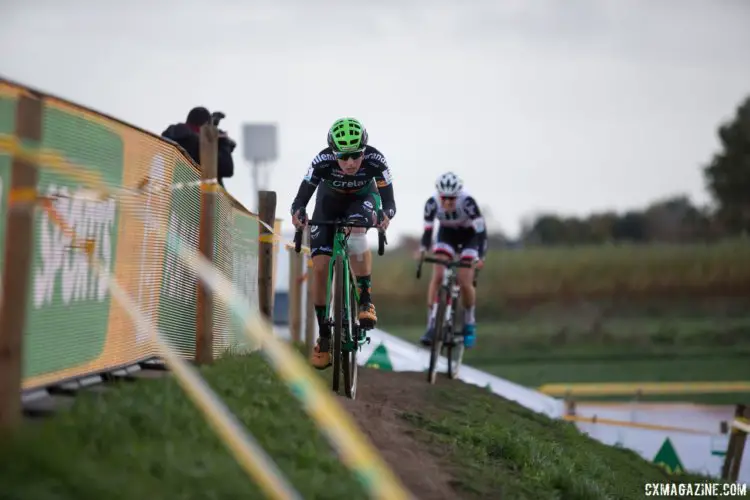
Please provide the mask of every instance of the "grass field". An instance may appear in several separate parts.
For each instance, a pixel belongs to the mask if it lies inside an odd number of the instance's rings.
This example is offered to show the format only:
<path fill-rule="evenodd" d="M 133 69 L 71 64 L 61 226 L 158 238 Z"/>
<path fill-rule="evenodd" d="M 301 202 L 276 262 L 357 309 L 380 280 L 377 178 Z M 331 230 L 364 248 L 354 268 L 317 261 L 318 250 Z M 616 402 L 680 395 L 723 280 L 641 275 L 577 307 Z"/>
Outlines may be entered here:
<path fill-rule="evenodd" d="M 244 474 L 171 378 L 129 383 L 102 394 L 80 395 L 72 409 L 41 423 L 27 423 L 22 431 L 0 445 L 0 481 L 3 499 L 63 499 L 77 500 L 162 498 L 199 499 L 261 498 L 258 490 Z M 453 478 L 454 498 L 496 498 L 533 499 L 556 498 L 641 498 L 645 481 L 700 481 L 700 477 L 689 475 L 671 476 L 632 452 L 606 446 L 577 432 L 572 424 L 550 420 L 475 387 L 452 381 L 428 387 L 419 374 L 403 374 L 369 371 L 374 384 L 381 377 L 395 377 L 398 389 L 411 388 L 405 399 L 414 406 L 398 411 L 408 437 L 416 439 Z M 244 358 L 224 359 L 201 373 L 276 461 L 305 498 L 336 499 L 364 498 L 364 491 L 337 459 L 296 403 L 257 354 Z M 364 408 L 373 419 L 381 418 Z M 392 452 L 389 460 L 399 460 Z"/>
<path fill-rule="evenodd" d="M 722 326 L 708 319 L 622 319 L 606 324 L 606 330 L 596 333 L 586 329 L 576 329 L 574 325 L 561 332 L 559 324 L 540 321 L 484 322 L 479 319 L 477 348 L 467 351 L 464 360 L 469 365 L 515 382 L 534 387 L 549 383 L 604 382 L 719 381 L 750 380 L 750 319 L 726 319 Z M 716 395 L 689 395 L 679 399 L 707 403 L 745 403 L 750 401 L 750 394 L 720 394 Z M 424 325 L 413 326 L 384 325 L 386 331 L 414 342 L 424 333 Z M 666 399 L 651 395 L 648 399 Z"/>
<path fill-rule="evenodd" d="M 423 410 L 407 412 L 402 416 L 419 429 L 417 437 L 437 453 L 449 456 L 452 464 L 462 472 L 456 487 L 478 498 L 510 498 L 522 500 L 573 498 L 597 500 L 606 498 L 643 499 L 645 482 L 690 481 L 690 476 L 668 476 L 660 469 L 628 450 L 608 446 L 582 436 L 573 425 L 547 419 L 474 386 L 466 386 L 456 381 L 441 381 L 430 394 Z"/>
<path fill-rule="evenodd" d="M 617 245 L 491 250 L 477 288 L 478 347 L 466 354 L 466 362 L 480 369 L 529 386 L 569 382 L 704 381 L 750 380 L 750 240 L 741 238 L 710 245 Z M 423 332 L 426 319 L 426 292 L 431 270 L 427 265 L 420 280 L 415 279 L 416 261 L 402 249 L 374 258 L 373 291 L 382 329 L 415 342 Z M 720 403 L 748 402 L 750 394 L 690 395 L 689 400 Z"/>
<path fill-rule="evenodd" d="M 478 308 L 495 319 L 551 301 L 590 300 L 599 303 L 603 314 L 612 309 L 626 309 L 637 302 L 639 311 L 660 309 L 667 305 L 690 312 L 694 311 L 697 297 L 710 310 L 722 309 L 722 313 L 732 314 L 738 311 L 747 311 L 750 301 L 750 239 L 734 239 L 710 245 L 621 245 L 518 249 L 496 249 L 489 252 L 480 280 L 481 293 L 478 299 Z M 414 313 L 422 317 L 428 281 L 431 274 L 430 266 L 425 266 L 421 280 L 416 279 L 416 261 L 404 250 L 390 250 L 383 256 L 373 258 L 373 288 L 378 300 L 379 309 L 405 324 Z"/>
<path fill-rule="evenodd" d="M 105 394 L 80 395 L 73 408 L 48 421 L 28 425 L 18 436 L 0 446 L 0 481 L 3 499 L 132 499 L 151 498 L 210 499 L 263 498 L 259 490 L 240 468 L 175 381 L 168 378 L 123 385 Z M 201 371 L 211 386 L 274 459 L 297 488 L 303 488 L 307 498 L 362 498 L 365 494 L 352 475 L 339 462 L 309 419 L 302 418 L 299 406 L 257 355 L 247 359 L 228 359 Z"/>

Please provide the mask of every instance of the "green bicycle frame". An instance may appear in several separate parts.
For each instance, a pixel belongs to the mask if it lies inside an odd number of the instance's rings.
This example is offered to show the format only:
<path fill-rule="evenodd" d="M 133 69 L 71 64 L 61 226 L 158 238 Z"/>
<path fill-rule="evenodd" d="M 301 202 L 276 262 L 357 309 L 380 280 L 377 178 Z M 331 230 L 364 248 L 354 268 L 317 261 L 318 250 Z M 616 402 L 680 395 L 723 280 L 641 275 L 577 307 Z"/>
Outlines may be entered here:
<path fill-rule="evenodd" d="M 352 289 L 354 294 L 354 303 L 358 304 L 360 296 L 358 287 L 353 274 L 351 270 L 346 241 L 348 237 L 339 227 L 334 235 L 333 248 L 329 266 L 326 293 L 326 318 L 331 322 L 331 297 L 335 265 L 336 260 L 338 256 L 342 256 L 343 284 L 344 282 L 343 299 L 343 317 L 347 319 L 347 323 L 351 321 L 350 309 L 352 304 L 351 295 Z M 366 343 L 366 339 L 364 335 L 359 335 L 356 342 L 350 336 L 348 328 L 344 334 L 345 340 L 342 346 L 343 351 L 350 352 Z M 376 202 L 376 210 L 381 210 L 382 204 L 382 200 L 379 192 L 371 192 Z"/>

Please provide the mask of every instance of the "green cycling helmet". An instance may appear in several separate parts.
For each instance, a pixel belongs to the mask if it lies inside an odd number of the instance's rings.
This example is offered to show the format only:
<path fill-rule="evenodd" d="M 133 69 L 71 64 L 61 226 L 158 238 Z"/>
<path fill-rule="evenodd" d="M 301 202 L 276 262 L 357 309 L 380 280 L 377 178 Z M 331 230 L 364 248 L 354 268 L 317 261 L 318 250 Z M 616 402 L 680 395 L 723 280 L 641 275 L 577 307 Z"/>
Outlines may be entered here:
<path fill-rule="evenodd" d="M 366 130 L 359 121 L 353 118 L 342 118 L 335 121 L 329 130 L 327 140 L 328 144 L 334 151 L 343 153 L 359 151 L 364 149 L 368 142 L 368 135 Z"/>

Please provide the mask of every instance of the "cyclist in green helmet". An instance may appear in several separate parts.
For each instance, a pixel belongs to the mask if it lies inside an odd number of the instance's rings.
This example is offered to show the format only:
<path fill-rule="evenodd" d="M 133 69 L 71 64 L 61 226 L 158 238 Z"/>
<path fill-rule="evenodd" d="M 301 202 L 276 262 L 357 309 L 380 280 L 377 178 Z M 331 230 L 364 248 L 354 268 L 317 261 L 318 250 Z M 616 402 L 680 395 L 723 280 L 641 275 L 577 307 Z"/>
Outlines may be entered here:
<path fill-rule="evenodd" d="M 368 143 L 368 133 L 361 123 L 353 118 L 342 118 L 335 121 L 329 130 L 327 140 L 329 146 L 319 152 L 312 161 L 291 206 L 293 224 L 297 228 L 306 225 L 306 219 L 300 217 L 300 210 L 305 208 L 317 188 L 315 207 L 312 219 L 325 220 L 344 218 L 361 222 L 371 221 L 373 225 L 386 229 L 396 210 L 390 170 L 383 154 Z M 313 299 L 320 335 L 310 362 L 315 368 L 324 369 L 331 366 L 331 331 L 326 323 L 325 310 L 327 277 L 334 236 L 332 227 L 312 226 L 310 230 L 310 243 L 313 266 Z M 352 228 L 347 242 L 353 272 L 357 277 L 360 295 L 359 314 L 360 326 L 367 329 L 375 328 L 377 318 L 371 295 L 371 275 L 372 257 L 367 242 L 365 228 Z M 376 201 L 372 195 L 378 191 L 381 197 L 385 220 L 377 224 Z"/>

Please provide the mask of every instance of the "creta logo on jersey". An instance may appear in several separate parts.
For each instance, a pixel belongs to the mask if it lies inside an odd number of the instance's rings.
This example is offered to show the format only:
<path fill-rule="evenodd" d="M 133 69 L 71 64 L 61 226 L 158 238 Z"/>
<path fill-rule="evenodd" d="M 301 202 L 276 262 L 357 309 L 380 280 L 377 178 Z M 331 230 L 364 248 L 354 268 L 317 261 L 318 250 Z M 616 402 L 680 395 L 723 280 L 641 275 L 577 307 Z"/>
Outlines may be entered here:
<path fill-rule="evenodd" d="M 331 185 L 336 188 L 360 188 L 366 186 L 371 181 L 368 179 L 364 180 L 341 181 L 337 180 L 331 181 Z"/>

